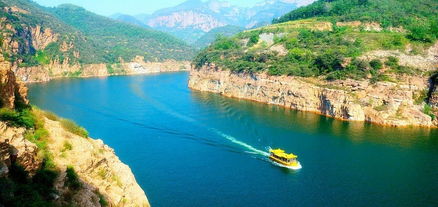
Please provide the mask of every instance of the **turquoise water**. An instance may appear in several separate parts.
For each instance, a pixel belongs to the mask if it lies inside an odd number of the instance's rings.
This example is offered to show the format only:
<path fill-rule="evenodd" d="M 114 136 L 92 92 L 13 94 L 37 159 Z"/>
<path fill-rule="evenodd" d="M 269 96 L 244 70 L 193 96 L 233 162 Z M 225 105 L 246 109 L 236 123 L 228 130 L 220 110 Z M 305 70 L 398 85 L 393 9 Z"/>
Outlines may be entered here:
<path fill-rule="evenodd" d="M 419 128 L 398 129 L 354 122 L 343 122 L 310 113 L 299 112 L 252 102 L 227 98 L 212 94 L 193 91 L 187 88 L 188 73 L 168 73 L 143 76 L 124 76 L 104 78 L 57 80 L 47 83 L 30 85 L 30 99 L 32 104 L 74 120 L 88 129 L 92 137 L 103 139 L 105 143 L 113 147 L 121 160 L 130 166 L 153 206 L 438 206 L 438 130 Z M 298 154 L 303 169 L 296 171 L 281 168 L 270 163 L 265 156 L 267 147 L 284 149 Z"/>

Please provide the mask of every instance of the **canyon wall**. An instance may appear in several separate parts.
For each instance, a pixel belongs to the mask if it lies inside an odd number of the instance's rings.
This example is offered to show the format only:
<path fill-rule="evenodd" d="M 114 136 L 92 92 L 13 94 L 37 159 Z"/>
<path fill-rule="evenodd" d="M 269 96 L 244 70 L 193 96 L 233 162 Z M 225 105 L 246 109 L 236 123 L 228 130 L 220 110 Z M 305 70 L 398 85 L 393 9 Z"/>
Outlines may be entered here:
<path fill-rule="evenodd" d="M 111 206 L 136 206 L 143 207 L 149 205 L 146 195 L 137 183 L 129 167 L 121 162 L 112 149 L 106 145 L 100 140 L 96 140 L 89 138 L 80 137 L 65 130 L 58 121 L 53 121 L 45 118 L 44 128 L 49 132 L 50 136 L 48 140 L 48 150 L 53 156 L 54 162 L 60 173 L 56 180 L 54 185 L 57 192 L 55 196 L 55 202 L 62 206 L 69 204 L 74 204 L 74 206 L 95 207 L 101 206 L 100 199 L 104 198 Z M 26 139 L 26 129 L 11 127 L 4 122 L 0 122 L 0 178 L 8 175 L 8 168 L 12 162 L 16 162 L 32 174 L 39 169 L 43 161 L 41 157 L 37 145 Z M 67 180 L 66 173 L 67 166 L 75 169 L 79 177 L 81 185 L 79 189 L 73 190 L 69 189 L 66 184 Z M 12 161 L 14 153 L 16 156 L 15 161 Z M 67 142 L 69 147 L 66 149 Z"/>
<path fill-rule="evenodd" d="M 189 87 L 196 90 L 217 93 L 225 96 L 245 99 L 282 106 L 288 108 L 304 111 L 314 112 L 331 117 L 344 120 L 363 121 L 392 126 L 411 126 L 438 127 L 438 122 L 433 120 L 431 116 L 424 113 L 424 103 L 419 102 L 417 98 L 429 90 L 428 78 L 405 76 L 396 82 L 379 82 L 372 84 L 368 81 L 347 80 L 327 81 L 322 78 L 309 78 L 285 76 L 270 76 L 264 73 L 235 73 L 228 70 L 222 70 L 213 65 L 207 65 L 199 69 L 192 69 L 190 73 Z"/>
<path fill-rule="evenodd" d="M 191 66 L 189 61 L 177 61 L 169 60 L 161 62 L 146 62 L 140 57 L 138 57 L 130 62 L 125 63 L 125 62 L 114 64 L 88 64 L 84 65 L 76 64 L 69 64 L 68 62 L 60 63 L 56 61 L 46 65 L 31 67 L 15 67 L 14 71 L 17 76 L 17 78 L 26 83 L 37 82 L 46 82 L 54 79 L 68 77 L 99 77 L 119 75 L 134 75 L 154 73 L 165 72 L 188 71 Z"/>

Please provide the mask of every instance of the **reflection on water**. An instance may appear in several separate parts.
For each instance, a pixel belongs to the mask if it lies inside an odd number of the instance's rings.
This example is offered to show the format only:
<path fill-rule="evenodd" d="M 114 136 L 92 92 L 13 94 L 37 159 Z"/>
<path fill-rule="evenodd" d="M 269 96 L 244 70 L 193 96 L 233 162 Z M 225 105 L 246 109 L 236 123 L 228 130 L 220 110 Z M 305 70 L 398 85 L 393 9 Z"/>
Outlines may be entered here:
<path fill-rule="evenodd" d="M 292 130 L 310 134 L 328 134 L 339 138 L 348 139 L 354 142 L 372 142 L 380 144 L 396 145 L 404 147 L 409 147 L 413 145 L 418 145 L 435 150 L 438 150 L 438 130 L 433 128 L 411 127 L 395 127 L 383 126 L 362 122 L 337 120 L 332 118 L 313 113 L 297 111 L 278 106 L 224 97 L 219 95 L 206 92 L 195 92 L 191 94 L 196 101 L 216 108 L 220 114 L 224 114 L 244 122 L 244 127 L 251 127 L 250 122 L 255 120 L 242 120 L 242 115 L 236 115 L 237 112 L 243 114 L 252 114 L 254 119 L 263 122 L 264 125 L 268 125 L 272 127 Z"/>
<path fill-rule="evenodd" d="M 70 118 L 87 128 L 91 136 L 103 139 L 105 143 L 114 148 L 120 159 L 131 167 L 140 185 L 145 191 L 153 206 L 347 206 L 373 206 L 377 204 L 381 206 L 432 206 L 438 203 L 436 195 L 438 191 L 438 133 L 437 129 L 384 127 L 358 122 L 346 122 L 306 112 L 291 110 L 276 106 L 229 98 L 214 94 L 192 91 L 187 88 L 187 73 L 172 73 L 140 76 L 57 80 L 47 83 L 30 85 L 30 101 L 40 108 L 53 111 L 63 117 Z M 296 154 L 303 168 L 295 171 L 273 165 L 266 157 L 267 147 L 280 148 Z"/>

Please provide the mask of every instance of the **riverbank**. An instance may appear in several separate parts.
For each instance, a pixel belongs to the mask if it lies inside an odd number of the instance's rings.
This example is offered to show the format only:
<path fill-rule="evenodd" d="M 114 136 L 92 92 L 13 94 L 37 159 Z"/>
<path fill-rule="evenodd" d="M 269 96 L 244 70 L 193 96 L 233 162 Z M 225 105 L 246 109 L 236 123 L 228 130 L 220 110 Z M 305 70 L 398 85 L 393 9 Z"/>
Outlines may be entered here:
<path fill-rule="evenodd" d="M 430 114 L 425 113 L 425 104 L 423 100 L 429 92 L 428 78 L 409 76 L 404 76 L 395 82 L 382 82 L 372 83 L 368 80 L 357 81 L 349 79 L 345 80 L 327 81 L 322 78 L 310 78 L 287 76 L 270 76 L 265 73 L 238 73 L 227 70 L 220 70 L 213 66 L 205 66 L 199 69 L 190 70 L 189 88 L 196 90 L 217 93 L 225 96 L 250 100 L 264 103 L 277 105 L 296 110 L 312 112 L 342 120 L 357 121 L 363 121 L 381 125 L 394 126 L 409 126 L 438 127 L 438 121 Z"/>
<path fill-rule="evenodd" d="M 47 65 L 19 68 L 21 67 L 16 67 L 13 69 L 18 79 L 26 83 L 47 82 L 54 79 L 70 77 L 84 78 L 91 77 L 101 77 L 121 75 L 132 75 L 147 74 L 163 72 L 167 72 L 188 71 L 191 67 L 189 61 L 180 61 L 168 60 L 161 62 L 146 62 L 140 57 L 138 57 L 130 62 L 124 62 L 113 64 L 88 64 L 84 65 L 53 62 Z"/>
<path fill-rule="evenodd" d="M 103 143 L 103 141 L 90 138 L 87 131 L 73 122 L 60 118 L 53 114 L 41 111 L 29 105 L 26 86 L 18 81 L 8 62 L 1 62 L 0 67 L 0 177 L 1 181 L 0 186 L 4 193 L 0 196 L 3 204 L 7 206 L 15 206 L 24 202 L 30 205 L 36 204 L 46 206 L 54 204 L 61 206 L 82 206 L 86 207 L 115 206 L 151 206 L 144 192 L 138 184 L 130 168 L 122 162 L 115 154 L 113 149 Z M 25 189 L 26 193 L 21 192 Z"/>

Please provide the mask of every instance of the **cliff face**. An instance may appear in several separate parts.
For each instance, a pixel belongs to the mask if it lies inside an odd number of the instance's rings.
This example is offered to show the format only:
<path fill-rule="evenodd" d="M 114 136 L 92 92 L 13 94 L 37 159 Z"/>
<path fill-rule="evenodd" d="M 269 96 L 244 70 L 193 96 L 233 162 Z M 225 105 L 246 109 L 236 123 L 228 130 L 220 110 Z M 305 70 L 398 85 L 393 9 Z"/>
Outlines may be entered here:
<path fill-rule="evenodd" d="M 50 120 L 46 118 L 44 128 L 49 132 L 50 136 L 48 140 L 48 150 L 53 156 L 54 162 L 60 173 L 56 180 L 54 185 L 57 192 L 55 202 L 63 206 L 70 204 L 77 206 L 92 207 L 101 206 L 100 200 L 102 195 L 111 206 L 150 206 L 144 192 L 136 182 L 135 178 L 128 166 L 122 163 L 111 148 L 106 145 L 100 140 L 96 140 L 89 138 L 84 138 L 71 133 L 62 128 L 59 122 Z M 40 168 L 42 161 L 39 155 L 39 150 L 37 146 L 25 138 L 26 129 L 22 128 L 9 127 L 4 123 L 0 121 L 0 178 L 7 176 L 9 172 L 8 167 L 14 162 L 24 167 L 29 172 L 35 172 Z M 73 167 L 78 174 L 81 185 L 79 189 L 73 191 L 66 186 L 67 179 L 66 174 L 67 167 Z M 13 158 L 15 154 L 17 158 Z"/>
<path fill-rule="evenodd" d="M 17 81 L 15 76 L 11 68 L 11 63 L 0 60 L 0 107 L 14 108 L 17 103 L 20 102 L 27 104 L 28 103 L 27 96 L 27 89 L 21 82 Z"/>
<path fill-rule="evenodd" d="M 264 73 L 255 74 L 243 73 L 234 73 L 227 70 L 217 69 L 213 64 L 199 69 L 193 69 L 190 73 L 189 87 L 196 90 L 218 93 L 225 96 L 252 100 L 265 103 L 278 105 L 293 109 L 313 112 L 343 120 L 365 121 L 383 125 L 398 126 L 404 126 L 413 125 L 429 127 L 437 127 L 430 116 L 423 113 L 423 105 L 416 103 L 416 96 L 428 90 L 428 78 L 414 77 L 405 77 L 396 83 L 390 82 L 380 82 L 373 84 L 366 80 L 361 81 L 347 80 L 327 81 L 323 79 L 282 76 L 269 76 Z"/>
<path fill-rule="evenodd" d="M 124 62 L 117 64 L 89 64 L 85 65 L 54 62 L 47 65 L 41 66 L 17 68 L 15 69 L 15 73 L 20 80 L 27 83 L 34 82 L 46 82 L 54 79 L 66 77 L 99 77 L 119 75 L 134 75 L 154 73 L 165 72 L 187 71 L 191 67 L 189 61 L 175 61 L 153 62 L 145 62 L 140 57 L 131 62 L 125 63 Z"/>

